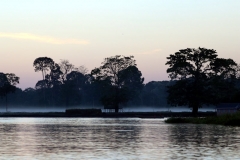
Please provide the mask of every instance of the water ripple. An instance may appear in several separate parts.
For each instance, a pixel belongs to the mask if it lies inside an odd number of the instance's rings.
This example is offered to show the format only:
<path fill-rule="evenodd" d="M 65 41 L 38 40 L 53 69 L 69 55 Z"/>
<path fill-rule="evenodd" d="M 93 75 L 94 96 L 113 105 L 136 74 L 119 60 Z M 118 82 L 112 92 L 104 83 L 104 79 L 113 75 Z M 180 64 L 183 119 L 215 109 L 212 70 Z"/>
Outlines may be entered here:
<path fill-rule="evenodd" d="M 240 147 L 240 127 L 229 127 L 214 125 L 181 124 L 175 125 L 166 124 L 160 119 L 133 119 L 127 118 L 125 119 L 83 118 L 0 118 L 0 134 L 1 140 L 0 155 L 1 159 L 55 159 L 107 159 L 141 159 L 145 160 L 152 159 L 239 159 L 240 155 L 239 151 Z"/>

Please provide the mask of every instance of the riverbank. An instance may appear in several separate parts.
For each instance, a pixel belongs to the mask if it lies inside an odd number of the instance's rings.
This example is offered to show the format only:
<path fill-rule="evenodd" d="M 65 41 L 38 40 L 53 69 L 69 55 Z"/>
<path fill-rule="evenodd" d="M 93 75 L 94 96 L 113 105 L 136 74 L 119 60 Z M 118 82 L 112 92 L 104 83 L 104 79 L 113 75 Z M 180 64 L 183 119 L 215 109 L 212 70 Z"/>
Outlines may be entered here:
<path fill-rule="evenodd" d="M 191 117 L 188 118 L 184 117 L 177 117 L 175 118 L 173 117 L 166 120 L 164 121 L 167 123 L 175 124 L 178 123 L 184 123 L 201 124 L 213 124 L 218 125 L 235 126 L 240 126 L 240 112 L 233 114 L 227 114 L 219 116 L 203 117 L 205 118 Z"/>
<path fill-rule="evenodd" d="M 155 118 L 174 117 L 190 117 L 192 116 L 191 112 L 129 112 L 111 113 L 113 112 L 93 113 L 83 114 L 79 113 L 75 113 L 55 112 L 2 112 L 1 114 L 0 112 L 0 117 L 44 117 L 48 118 L 46 117 L 77 117 L 82 118 L 80 117 L 87 118 Z M 201 117 L 205 117 L 214 116 L 217 114 L 214 112 L 200 112 L 199 115 Z"/>

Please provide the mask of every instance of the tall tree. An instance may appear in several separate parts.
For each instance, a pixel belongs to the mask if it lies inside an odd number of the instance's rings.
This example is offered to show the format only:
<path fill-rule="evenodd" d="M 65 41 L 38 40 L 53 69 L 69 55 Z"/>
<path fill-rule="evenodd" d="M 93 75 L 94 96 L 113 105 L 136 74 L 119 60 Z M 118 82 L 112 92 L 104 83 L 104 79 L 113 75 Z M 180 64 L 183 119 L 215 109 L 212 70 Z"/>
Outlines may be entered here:
<path fill-rule="evenodd" d="M 95 79 L 97 81 L 102 84 L 101 85 L 103 90 L 103 94 L 101 99 L 104 106 L 114 107 L 116 114 L 119 110 L 119 104 L 126 102 L 131 99 L 132 99 L 133 95 L 129 93 L 133 93 L 133 89 L 134 90 L 141 88 L 144 80 L 141 76 L 142 76 L 141 72 L 137 69 L 135 61 L 133 56 L 126 57 L 124 56 L 116 55 L 116 56 L 105 58 L 104 62 L 102 63 L 103 65 L 98 68 L 93 69 L 91 73 L 91 74 Z"/>
<path fill-rule="evenodd" d="M 35 58 L 33 65 L 35 69 L 35 72 L 41 71 L 42 72 L 43 80 L 44 81 L 38 82 L 38 87 L 41 82 L 42 89 L 41 87 L 42 91 L 43 89 L 44 105 L 46 102 L 46 93 L 45 89 L 47 86 L 46 80 L 45 79 L 47 74 L 47 70 L 48 71 L 52 68 L 54 67 L 54 62 L 51 58 L 47 57 L 40 57 L 36 59 Z"/>
<path fill-rule="evenodd" d="M 168 98 L 168 103 L 175 105 L 187 105 L 192 108 L 192 112 L 195 116 L 198 112 L 198 108 L 205 104 L 215 104 L 221 95 L 218 93 L 223 93 L 217 84 L 225 85 L 227 81 L 224 80 L 229 79 L 233 79 L 236 75 L 236 63 L 231 59 L 217 58 L 218 56 L 216 51 L 212 49 L 200 48 L 194 49 L 189 48 L 180 50 L 174 54 L 171 54 L 168 58 L 166 65 L 170 65 L 167 71 L 171 80 L 177 80 L 176 83 L 168 88 L 169 95 Z"/>
<path fill-rule="evenodd" d="M 55 86 L 61 85 L 62 84 L 61 81 L 61 77 L 63 73 L 62 72 L 59 65 L 56 62 L 50 69 L 50 73 L 45 76 L 45 80 L 47 84 L 47 88 L 51 88 Z"/>
<path fill-rule="evenodd" d="M 78 71 L 73 71 L 66 76 L 66 80 L 63 86 L 64 89 L 65 87 L 65 93 L 64 93 L 66 101 L 66 106 L 68 106 L 71 102 L 71 105 L 79 105 L 81 102 L 83 98 L 84 91 L 87 80 L 85 76 L 86 75 L 84 75 Z"/>

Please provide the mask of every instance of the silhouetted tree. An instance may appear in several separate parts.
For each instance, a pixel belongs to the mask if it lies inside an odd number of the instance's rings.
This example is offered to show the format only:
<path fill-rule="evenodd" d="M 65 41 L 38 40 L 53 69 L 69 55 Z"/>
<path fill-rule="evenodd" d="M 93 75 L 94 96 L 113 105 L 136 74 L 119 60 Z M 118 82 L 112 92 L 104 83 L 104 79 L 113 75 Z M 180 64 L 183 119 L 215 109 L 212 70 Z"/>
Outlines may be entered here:
<path fill-rule="evenodd" d="M 73 71 L 77 70 L 73 64 L 72 64 L 67 60 L 61 60 L 61 62 L 59 64 L 60 69 L 61 73 L 60 78 L 61 83 L 62 83 L 60 87 L 60 94 L 62 98 L 61 98 L 65 104 L 66 107 L 68 107 L 70 102 L 70 97 L 73 96 L 73 97 L 75 96 L 73 90 L 75 90 L 75 86 L 73 82 L 71 81 L 70 80 L 68 75 Z M 78 96 L 78 93 L 77 94 Z"/>
<path fill-rule="evenodd" d="M 62 84 L 61 81 L 61 75 L 63 74 L 60 67 L 56 62 L 50 69 L 50 73 L 45 76 L 45 80 L 47 85 L 47 88 L 53 88 L 51 87 L 57 86 Z"/>
<path fill-rule="evenodd" d="M 62 84 L 61 77 L 63 73 L 62 72 L 59 65 L 56 62 L 50 69 L 50 73 L 45 76 L 46 88 L 47 88 L 48 100 L 49 105 L 51 104 L 53 106 L 57 105 L 57 102 L 60 98 L 59 94 L 61 89 L 60 89 Z"/>
<path fill-rule="evenodd" d="M 35 68 L 35 72 L 42 71 L 43 80 L 45 80 L 46 72 L 47 71 L 48 71 L 54 66 L 54 62 L 51 58 L 45 57 L 40 57 L 36 59 L 35 58 L 33 65 Z"/>
<path fill-rule="evenodd" d="M 86 75 L 88 71 L 88 69 L 83 65 L 82 65 L 77 68 L 78 72 L 83 73 L 81 74 Z"/>
<path fill-rule="evenodd" d="M 74 68 L 76 67 L 67 60 L 61 60 L 60 64 L 59 62 L 60 69 L 62 73 L 60 78 L 61 78 L 62 83 L 64 83 L 64 81 L 68 80 L 66 79 L 68 74 L 72 72 L 73 71 L 77 70 L 77 68 Z"/>
<path fill-rule="evenodd" d="M 125 102 L 131 100 L 138 95 L 144 86 L 143 84 L 144 78 L 142 78 L 142 73 L 138 69 L 136 66 L 130 66 L 125 69 L 121 71 L 119 71 L 119 76 L 118 74 L 119 80 L 119 82 L 123 93 L 121 93 L 127 96 L 121 96 L 126 98 Z"/>
<path fill-rule="evenodd" d="M 45 93 L 46 91 L 45 90 L 47 83 L 45 79 L 47 74 L 46 72 L 50 70 L 51 70 L 51 67 L 52 69 L 54 65 L 54 61 L 51 58 L 47 57 L 40 57 L 36 59 L 35 58 L 33 65 L 35 68 L 35 72 L 41 71 L 42 72 L 43 80 L 44 81 L 39 81 L 37 85 L 39 86 L 41 83 L 41 89 L 43 90 L 44 104 L 46 100 L 46 93 Z"/>
<path fill-rule="evenodd" d="M 119 105 L 120 103 L 124 103 L 128 101 L 133 98 L 134 93 L 143 86 L 142 84 L 144 79 L 140 77 L 142 76 L 141 72 L 137 69 L 135 61 L 133 56 L 126 57 L 124 56 L 116 55 L 116 56 L 105 58 L 104 62 L 102 63 L 103 65 L 98 68 L 93 69 L 91 73 L 91 74 L 95 79 L 101 86 L 103 94 L 101 100 L 105 107 L 106 106 L 114 107 L 116 114 L 119 110 Z"/>
<path fill-rule="evenodd" d="M 168 87 L 168 93 L 169 91 L 168 102 L 172 105 L 187 105 L 192 108 L 192 112 L 195 116 L 198 112 L 198 108 L 205 104 L 214 104 L 223 96 L 224 92 L 223 92 L 227 85 L 232 84 L 231 80 L 227 83 L 226 79 L 233 79 L 236 75 L 236 63 L 232 59 L 228 59 L 218 58 L 215 50 L 212 49 L 200 48 L 194 49 L 189 48 L 181 50 L 169 56 L 166 65 L 169 65 L 167 72 L 172 80 L 179 80 L 173 85 Z"/>
<path fill-rule="evenodd" d="M 1 96 L 6 98 L 6 112 L 8 108 L 8 93 L 14 93 L 16 89 L 16 86 L 19 82 L 19 77 L 18 77 L 14 74 L 13 73 L 9 73 L 3 74 L 5 73 L 0 73 L 0 94 Z"/>

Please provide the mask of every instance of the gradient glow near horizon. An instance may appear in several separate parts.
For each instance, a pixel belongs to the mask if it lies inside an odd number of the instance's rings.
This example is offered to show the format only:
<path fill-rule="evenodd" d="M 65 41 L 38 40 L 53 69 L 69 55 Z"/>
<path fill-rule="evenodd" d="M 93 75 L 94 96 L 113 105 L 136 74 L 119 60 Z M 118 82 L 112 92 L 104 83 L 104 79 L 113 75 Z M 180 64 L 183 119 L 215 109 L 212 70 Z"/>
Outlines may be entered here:
<path fill-rule="evenodd" d="M 21 78 L 18 87 L 24 89 L 28 87 L 34 87 L 38 80 L 41 80 L 41 73 L 35 72 L 33 66 L 33 62 L 36 58 L 45 56 L 50 57 L 57 63 L 62 59 L 66 59 L 76 66 L 84 65 L 90 71 L 96 67 L 99 67 L 104 58 L 116 55 L 134 55 L 138 67 L 142 72 L 145 82 L 154 81 L 168 80 L 168 76 L 166 72 L 167 66 L 165 66 L 167 56 L 176 52 L 180 49 L 203 47 L 217 50 L 219 57 L 228 58 L 233 58 L 238 64 L 240 61 L 240 0 L 205 0 L 199 1 L 181 0 L 122 0 L 120 1 L 114 0 L 9 0 L 0 2 L 0 72 L 9 73 L 14 73 Z"/>

